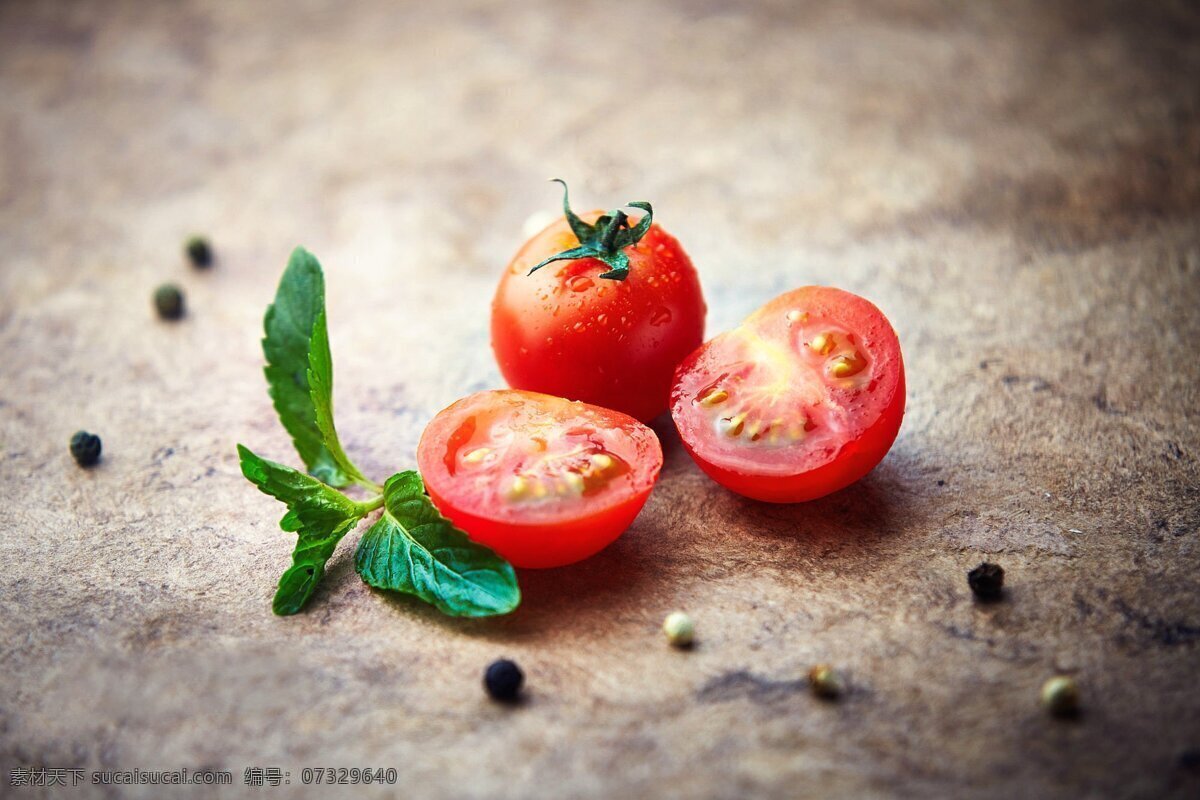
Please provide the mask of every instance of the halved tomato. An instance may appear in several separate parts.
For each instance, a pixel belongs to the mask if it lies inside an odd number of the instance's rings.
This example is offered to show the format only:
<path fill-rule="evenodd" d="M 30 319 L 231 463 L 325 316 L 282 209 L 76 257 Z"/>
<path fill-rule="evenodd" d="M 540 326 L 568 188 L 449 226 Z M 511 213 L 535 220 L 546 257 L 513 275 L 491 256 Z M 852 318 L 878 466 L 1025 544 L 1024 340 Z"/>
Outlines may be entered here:
<path fill-rule="evenodd" d="M 814 286 L 801 288 L 777 297 L 746 319 L 740 327 L 712 339 L 690 355 L 677 369 L 670 408 L 684 445 L 703 470 L 725 487 L 751 498 L 774 502 L 797 502 L 818 498 L 851 484 L 872 470 L 889 450 L 899 430 L 905 405 L 905 373 L 898 338 L 884 315 L 869 301 L 840 289 Z"/>
<path fill-rule="evenodd" d="M 656 435 L 649 428 L 623 413 L 544 394 L 515 390 L 481 391 L 458 401 L 439 413 L 423 432 L 416 456 L 429 496 L 441 512 L 476 541 L 491 548 L 517 567 L 559 567 L 586 558 L 607 546 L 629 527 L 646 501 L 662 467 L 662 451 Z"/>

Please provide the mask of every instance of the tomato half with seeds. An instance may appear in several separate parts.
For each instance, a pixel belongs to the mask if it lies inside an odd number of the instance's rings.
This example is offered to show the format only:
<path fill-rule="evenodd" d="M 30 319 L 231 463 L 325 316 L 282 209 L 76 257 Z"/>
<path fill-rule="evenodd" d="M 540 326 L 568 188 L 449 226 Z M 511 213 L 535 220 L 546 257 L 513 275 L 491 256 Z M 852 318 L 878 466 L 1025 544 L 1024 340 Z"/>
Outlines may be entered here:
<path fill-rule="evenodd" d="M 509 386 L 580 400 L 623 412 L 645 422 L 667 410 L 673 372 L 678 363 L 702 342 L 706 308 L 695 268 L 677 240 L 655 223 L 649 203 L 628 204 L 646 213 L 634 220 L 620 210 L 576 216 L 570 209 L 564 186 L 564 216 L 530 239 L 513 258 L 503 274 L 493 302 L 491 324 L 492 344 L 499 368 Z"/>
<path fill-rule="evenodd" d="M 513 390 L 495 390 L 472 394 L 441 411 L 424 430 L 417 451 L 419 468 L 432 501 L 444 515 L 476 541 L 490 547 L 515 566 L 535 568 L 560 566 L 584 559 L 607 546 L 629 527 L 647 500 L 662 466 L 662 449 L 654 432 L 630 416 L 604 408 L 543 394 Z"/>
<path fill-rule="evenodd" d="M 811 286 L 791 291 L 772 300 L 745 320 L 742 325 L 707 342 L 678 366 L 672 393 L 672 415 L 687 450 L 706 473 L 734 492 L 760 500 L 785 503 L 811 500 L 844 488 L 869 473 L 886 455 L 899 431 L 905 404 L 905 378 L 901 350 L 893 328 L 879 309 L 863 298 L 836 288 Z"/>

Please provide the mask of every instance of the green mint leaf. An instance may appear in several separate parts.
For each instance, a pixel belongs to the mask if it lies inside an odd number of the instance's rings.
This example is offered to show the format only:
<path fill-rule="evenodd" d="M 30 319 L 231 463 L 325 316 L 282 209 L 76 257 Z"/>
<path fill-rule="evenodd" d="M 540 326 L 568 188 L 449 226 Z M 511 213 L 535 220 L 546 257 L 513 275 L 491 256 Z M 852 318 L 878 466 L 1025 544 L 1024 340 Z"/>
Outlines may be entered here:
<path fill-rule="evenodd" d="M 328 339 L 325 314 L 322 309 L 314 322 L 308 354 L 309 365 L 307 375 L 316 426 L 321 435 L 324 446 L 338 468 L 352 481 L 366 486 L 375 487 L 348 458 L 341 445 L 333 422 L 332 369 L 332 359 Z"/>
<path fill-rule="evenodd" d="M 302 533 L 328 530 L 347 518 L 358 518 L 364 515 L 360 504 L 340 492 L 297 470 L 260 457 L 239 443 L 238 450 L 243 474 L 263 492 L 283 502 L 289 509 L 279 524 L 284 530 Z"/>
<path fill-rule="evenodd" d="M 298 533 L 292 565 L 282 576 L 273 602 L 273 610 L 280 615 L 294 614 L 304 607 L 324 573 L 325 564 L 332 555 L 339 541 L 375 506 L 370 503 L 358 503 L 312 477 L 284 465 L 261 458 L 239 443 L 238 448 L 242 473 L 263 492 L 285 503 L 288 509 L 280 522 L 281 529 Z"/>
<path fill-rule="evenodd" d="M 324 574 L 325 565 L 343 536 L 357 524 L 359 518 L 353 518 L 336 527 L 326 535 L 300 533 L 293 555 L 293 563 L 281 577 L 272 604 L 273 613 L 281 616 L 295 614 L 304 608 Z"/>
<path fill-rule="evenodd" d="M 324 280 L 319 261 L 302 247 L 297 247 L 293 252 L 278 287 L 274 302 L 268 307 L 264 319 L 265 336 L 261 343 L 267 363 L 264 369 L 274 406 L 284 427 L 290 435 L 297 451 L 311 474 L 330 486 L 341 487 L 353 482 L 353 478 L 341 469 L 326 444 L 318 424 L 309 381 L 310 353 L 315 327 L 324 314 Z M 328 344 L 326 340 L 325 348 L 328 361 Z"/>
<path fill-rule="evenodd" d="M 451 616 L 480 617 L 509 613 L 520 603 L 520 593 L 513 568 L 488 548 L 473 542 L 439 513 L 425 493 L 421 477 L 414 471 L 405 471 L 391 477 L 384 486 L 385 512 L 361 539 L 355 555 L 356 569 L 366 583 L 375 588 L 413 594 Z"/>

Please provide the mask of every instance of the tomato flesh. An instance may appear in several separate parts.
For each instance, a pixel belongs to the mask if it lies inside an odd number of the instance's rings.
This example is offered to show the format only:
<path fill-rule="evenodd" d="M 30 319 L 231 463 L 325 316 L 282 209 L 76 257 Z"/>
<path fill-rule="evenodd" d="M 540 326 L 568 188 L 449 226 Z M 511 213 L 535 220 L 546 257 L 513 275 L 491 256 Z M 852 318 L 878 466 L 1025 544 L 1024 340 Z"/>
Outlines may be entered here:
<path fill-rule="evenodd" d="M 416 456 L 429 496 L 442 513 L 475 540 L 491 548 L 517 567 L 559 567 L 585 558 L 609 545 L 632 523 L 646 501 L 662 466 L 662 450 L 652 430 L 625 414 L 553 396 L 517 390 L 497 390 L 472 394 L 441 411 L 423 432 Z"/>
<path fill-rule="evenodd" d="M 867 299 L 830 287 L 804 287 L 777 297 L 746 319 L 742 325 L 709 341 L 689 356 L 677 369 L 672 394 L 672 415 L 686 448 L 705 472 L 729 489 L 752 498 L 774 502 L 796 502 L 814 499 L 846 487 L 868 473 L 887 454 L 899 430 L 905 403 L 904 369 L 898 339 L 884 315 Z"/>
<path fill-rule="evenodd" d="M 624 281 L 598 277 L 610 268 L 594 257 L 551 263 L 530 275 L 529 270 L 543 259 L 579 244 L 564 218 L 560 219 L 529 240 L 511 261 L 500 282 L 492 305 L 492 346 L 502 375 L 511 387 L 547 393 L 615 409 L 646 422 L 667 409 L 673 373 L 678 363 L 702 342 L 706 309 L 695 268 L 677 241 L 655 223 L 640 241 L 624 250 L 631 267 Z M 601 212 L 580 215 L 592 223 Z"/>

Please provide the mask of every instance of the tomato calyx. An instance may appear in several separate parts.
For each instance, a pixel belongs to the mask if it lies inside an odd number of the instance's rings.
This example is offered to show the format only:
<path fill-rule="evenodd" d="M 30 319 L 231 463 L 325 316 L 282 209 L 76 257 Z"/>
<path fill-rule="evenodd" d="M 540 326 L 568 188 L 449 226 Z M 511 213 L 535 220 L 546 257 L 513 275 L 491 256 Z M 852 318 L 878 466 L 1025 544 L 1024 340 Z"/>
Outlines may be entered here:
<path fill-rule="evenodd" d="M 609 270 L 599 275 L 600 278 L 623 281 L 629 275 L 629 259 L 622 250 L 638 243 L 650 229 L 654 217 L 651 203 L 640 201 L 629 202 L 625 205 L 645 212 L 636 225 L 630 226 L 628 214 L 618 208 L 600 216 L 594 224 L 588 224 L 575 214 L 570 207 L 568 190 L 566 182 L 557 178 L 552 180 L 561 184 L 564 190 L 563 201 L 564 214 L 572 231 L 580 242 L 579 246 L 560 252 L 545 259 L 530 269 L 528 275 L 555 261 L 594 258 L 609 266 Z"/>

